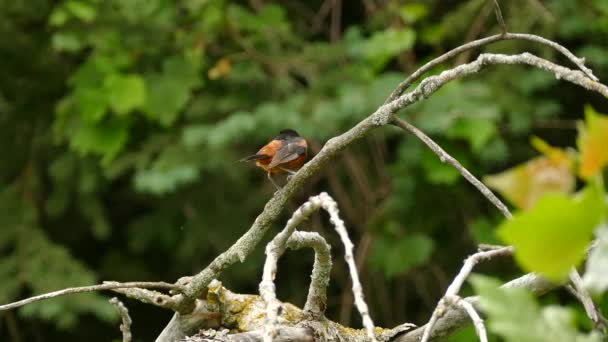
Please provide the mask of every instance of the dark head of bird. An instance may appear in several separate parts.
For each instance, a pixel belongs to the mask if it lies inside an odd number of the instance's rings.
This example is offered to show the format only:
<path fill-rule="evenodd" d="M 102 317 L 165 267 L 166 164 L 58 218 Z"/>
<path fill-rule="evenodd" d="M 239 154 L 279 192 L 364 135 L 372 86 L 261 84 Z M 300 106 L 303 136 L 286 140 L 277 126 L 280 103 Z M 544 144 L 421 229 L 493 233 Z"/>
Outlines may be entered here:
<path fill-rule="evenodd" d="M 295 130 L 291 129 L 284 129 L 280 131 L 278 136 L 274 139 L 281 140 L 286 140 L 286 139 L 295 137 L 299 137 L 299 135 Z"/>

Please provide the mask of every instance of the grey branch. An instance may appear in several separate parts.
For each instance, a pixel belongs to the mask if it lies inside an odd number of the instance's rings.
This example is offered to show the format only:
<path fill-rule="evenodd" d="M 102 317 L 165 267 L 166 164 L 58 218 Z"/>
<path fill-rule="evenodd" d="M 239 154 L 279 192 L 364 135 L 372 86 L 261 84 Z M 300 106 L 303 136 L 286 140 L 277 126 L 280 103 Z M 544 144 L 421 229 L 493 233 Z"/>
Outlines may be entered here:
<path fill-rule="evenodd" d="M 295 250 L 305 248 L 312 248 L 315 252 L 315 257 L 311 277 L 311 281 L 307 298 L 304 308 L 305 313 L 309 313 L 314 318 L 319 318 L 324 314 L 327 304 L 327 287 L 329 284 L 332 264 L 331 257 L 331 250 L 330 246 L 322 236 L 315 232 L 303 232 L 295 231 L 288 241 L 287 247 Z"/>
<path fill-rule="evenodd" d="M 9 310 L 38 301 L 76 293 L 95 292 L 95 291 L 112 290 L 122 288 L 153 288 L 171 290 L 179 289 L 178 285 L 161 282 L 128 282 L 124 283 L 112 282 L 107 282 L 103 284 L 79 287 L 68 288 L 31 297 L 26 299 L 4 305 L 0 305 L 0 311 Z"/>
<path fill-rule="evenodd" d="M 437 321 L 452 305 L 460 300 L 458 294 L 462 286 L 472 271 L 475 265 L 482 261 L 491 259 L 498 256 L 511 256 L 514 250 L 513 247 L 509 246 L 487 251 L 477 252 L 466 259 L 463 266 L 448 288 L 445 294 L 436 307 L 424 331 L 421 342 L 426 342 L 430 339 L 434 326 Z M 476 318 L 472 316 L 471 317 L 475 323 Z"/>
<path fill-rule="evenodd" d="M 566 57 L 589 77 L 592 81 L 598 81 L 598 78 L 594 76 L 591 70 L 584 65 L 585 59 L 577 57 L 565 47 L 557 43 L 539 36 L 531 34 L 517 33 L 509 33 L 507 32 L 472 41 L 457 47 L 430 61 L 418 69 L 402 82 L 397 87 L 386 100 L 385 105 L 395 100 L 413 84 L 417 80 L 425 73 L 431 69 L 466 51 L 484 46 L 496 42 L 504 40 L 523 40 L 538 43 L 555 49 Z"/>
<path fill-rule="evenodd" d="M 124 288 L 120 287 L 111 290 L 115 292 L 122 294 L 130 298 L 135 299 L 146 304 L 150 304 L 167 309 L 178 311 L 183 301 L 183 295 L 181 294 L 170 296 L 160 292 L 137 287 L 129 288 Z"/>
<path fill-rule="evenodd" d="M 454 158 L 450 155 L 429 137 L 417 128 L 406 121 L 394 116 L 393 123 L 394 125 L 412 133 L 432 150 L 439 158 L 443 162 L 445 162 L 451 165 L 460 172 L 462 176 L 480 191 L 492 204 L 498 208 L 505 217 L 510 218 L 512 215 L 507 207 L 492 191 L 473 175 Z"/>
<path fill-rule="evenodd" d="M 353 245 L 343 222 L 339 216 L 337 204 L 327 193 L 323 192 L 317 196 L 312 197 L 295 211 L 283 230 L 267 245 L 266 250 L 267 259 L 264 266 L 263 279 L 259 286 L 260 295 L 266 304 L 266 312 L 267 322 L 265 326 L 264 341 L 271 341 L 277 332 L 277 320 L 281 310 L 281 305 L 276 296 L 274 281 L 277 269 L 277 262 L 287 246 L 287 242 L 294 232 L 297 226 L 309 217 L 311 213 L 321 208 L 329 213 L 331 222 L 340 237 L 345 249 L 345 258 L 353 284 L 352 288 L 355 304 L 360 314 L 369 339 L 375 341 L 374 325 L 365 302 L 362 288 L 353 255 Z M 327 284 L 329 278 L 321 280 Z"/>
<path fill-rule="evenodd" d="M 463 308 L 456 306 L 451 306 L 436 322 L 432 330 L 431 339 L 434 341 L 446 336 L 463 327 L 468 324 L 468 316 Z M 541 295 L 559 286 L 559 284 L 552 283 L 535 274 L 530 273 L 504 284 L 502 288 L 526 288 L 536 295 Z M 412 331 L 397 337 L 393 342 L 420 342 L 423 334 L 428 324 Z M 476 296 L 464 298 L 463 300 L 471 303 L 476 310 L 479 310 L 479 298 Z"/>
<path fill-rule="evenodd" d="M 570 280 L 573 285 L 567 287 L 570 292 L 580 301 L 584 308 L 587 315 L 591 320 L 595 329 L 599 331 L 602 335 L 606 334 L 607 322 L 595 305 L 589 293 L 585 287 L 582 279 L 576 269 L 572 269 L 569 275 Z"/>
<path fill-rule="evenodd" d="M 495 13 L 497 21 L 498 22 L 500 27 L 501 27 L 501 31 L 504 35 L 505 34 L 507 33 L 507 28 L 503 18 L 502 12 L 499 5 L 498 0 L 493 0 L 494 4 Z"/>
<path fill-rule="evenodd" d="M 116 309 L 118 311 L 122 321 L 122 325 L 121 323 L 120 328 L 123 338 L 123 342 L 131 342 L 132 338 L 131 330 L 130 329 L 132 322 L 131 318 L 130 318 L 128 310 L 124 304 L 117 298 L 113 296 L 109 301 Z"/>
<path fill-rule="evenodd" d="M 471 303 L 468 302 L 457 296 L 453 299 L 457 305 L 463 308 L 468 315 L 471 319 L 473 323 L 478 337 L 481 342 L 488 342 L 486 330 L 483 321 Z"/>
<path fill-rule="evenodd" d="M 295 211 L 283 230 L 277 234 L 273 240 L 269 242 L 266 248 L 266 260 L 264 266 L 263 276 L 259 286 L 259 292 L 266 305 L 266 316 L 267 322 L 265 326 L 265 330 L 264 341 L 271 342 L 277 331 L 276 326 L 281 309 L 281 303 L 277 300 L 274 281 L 277 270 L 277 264 L 278 260 L 284 252 L 287 246 L 287 242 L 299 224 L 306 220 L 311 214 L 322 206 L 323 196 L 327 194 L 323 193 L 319 195 L 311 197 Z"/>

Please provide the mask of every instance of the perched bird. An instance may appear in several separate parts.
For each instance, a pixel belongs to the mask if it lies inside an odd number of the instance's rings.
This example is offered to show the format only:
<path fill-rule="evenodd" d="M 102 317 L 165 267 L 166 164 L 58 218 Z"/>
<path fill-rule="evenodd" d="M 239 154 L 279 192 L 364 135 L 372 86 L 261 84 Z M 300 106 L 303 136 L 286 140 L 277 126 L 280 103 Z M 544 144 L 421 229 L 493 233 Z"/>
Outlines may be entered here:
<path fill-rule="evenodd" d="M 273 174 L 285 173 L 292 175 L 303 165 L 307 154 L 307 143 L 305 139 L 301 137 L 295 130 L 289 129 L 283 129 L 278 135 L 265 145 L 255 154 L 241 159 L 240 162 L 255 161 L 257 166 L 266 171 L 269 179 L 279 190 L 280 188 L 273 178 Z"/>

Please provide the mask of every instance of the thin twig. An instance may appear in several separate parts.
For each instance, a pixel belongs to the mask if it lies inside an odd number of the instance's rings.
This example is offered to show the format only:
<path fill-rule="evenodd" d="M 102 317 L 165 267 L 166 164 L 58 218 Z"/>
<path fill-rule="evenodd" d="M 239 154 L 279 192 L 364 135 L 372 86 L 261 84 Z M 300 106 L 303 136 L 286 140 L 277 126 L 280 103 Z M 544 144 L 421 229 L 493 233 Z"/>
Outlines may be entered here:
<path fill-rule="evenodd" d="M 574 296 L 580 301 L 584 308 L 588 316 L 591 320 L 593 324 L 594 328 L 604 335 L 606 334 L 606 320 L 601 314 L 583 283 L 583 281 L 576 269 L 572 269 L 569 275 L 570 280 L 573 286 L 570 289 Z"/>
<path fill-rule="evenodd" d="M 339 215 L 337 204 L 328 194 L 323 208 L 330 214 L 330 220 L 333 224 L 337 232 L 341 239 L 345 249 L 345 259 L 348 265 L 349 271 L 351 276 L 353 293 L 355 301 L 355 305 L 360 313 L 363 325 L 367 332 L 368 337 L 373 341 L 375 341 L 374 324 L 371 318 L 366 302 L 365 303 L 362 287 L 359 278 L 356 264 L 355 263 L 353 255 L 353 245 L 344 224 Z"/>
<path fill-rule="evenodd" d="M 439 302 L 426 326 L 420 342 L 428 342 L 435 324 L 439 318 L 445 314 L 445 312 L 451 305 L 454 301 L 454 298 L 460 298 L 458 294 L 462 286 L 471 272 L 474 266 L 481 261 L 491 259 L 498 256 L 507 256 L 512 255 L 514 248 L 510 246 L 498 249 L 476 253 L 468 257 L 465 261 L 463 266 L 448 288 L 445 294 Z"/>
<path fill-rule="evenodd" d="M 463 308 L 467 313 L 471 319 L 474 325 L 477 335 L 479 338 L 480 342 L 488 342 L 487 333 L 483 321 L 471 303 L 468 302 L 459 297 L 454 298 L 456 304 Z"/>
<path fill-rule="evenodd" d="M 124 283 L 112 282 L 102 284 L 89 286 L 68 288 L 31 297 L 26 299 L 4 305 L 0 305 L 0 311 L 9 310 L 38 301 L 76 293 L 95 292 L 95 291 L 112 290 L 122 288 L 153 288 L 170 290 L 168 289 L 179 289 L 178 285 L 161 282 L 128 282 Z"/>
<path fill-rule="evenodd" d="M 123 323 L 119 326 L 122 333 L 123 338 L 123 342 L 131 342 L 132 338 L 131 330 L 130 329 L 132 322 L 131 318 L 130 318 L 128 310 L 124 304 L 117 298 L 113 296 L 109 301 L 116 309 L 121 317 Z"/>
<path fill-rule="evenodd" d="M 507 32 L 507 28 L 503 18 L 501 10 L 499 4 L 497 0 L 494 0 L 494 6 L 496 18 L 501 28 L 501 32 L 504 34 L 508 33 Z"/>
<path fill-rule="evenodd" d="M 531 34 L 517 33 L 511 33 L 507 32 L 479 39 L 459 46 L 428 62 L 418 69 L 397 86 L 396 88 L 385 101 L 385 105 L 395 100 L 404 92 L 418 79 L 425 73 L 434 67 L 441 64 L 450 59 L 468 50 L 481 47 L 492 43 L 504 40 L 524 40 L 533 42 L 548 46 L 556 50 L 565 56 L 575 65 L 585 73 L 585 75 L 594 81 L 598 81 L 598 78 L 594 76 L 591 70 L 584 65 L 585 59 L 577 57 L 565 47 L 557 43 L 539 36 Z"/>
<path fill-rule="evenodd" d="M 406 121 L 394 116 L 393 123 L 394 125 L 412 133 L 432 150 L 438 156 L 441 161 L 449 164 L 459 171 L 462 176 L 474 186 L 495 206 L 502 212 L 504 216 L 510 218 L 512 215 L 507 207 L 492 191 L 473 175 L 454 158 L 450 155 L 429 137 L 417 128 Z"/>

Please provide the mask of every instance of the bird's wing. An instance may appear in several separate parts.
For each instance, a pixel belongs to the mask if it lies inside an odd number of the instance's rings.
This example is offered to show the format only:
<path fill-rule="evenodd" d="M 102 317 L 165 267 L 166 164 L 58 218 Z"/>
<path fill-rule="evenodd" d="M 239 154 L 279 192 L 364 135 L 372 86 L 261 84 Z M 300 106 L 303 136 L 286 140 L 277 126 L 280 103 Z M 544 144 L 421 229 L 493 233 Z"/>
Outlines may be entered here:
<path fill-rule="evenodd" d="M 241 159 L 238 161 L 241 162 L 255 161 L 257 160 L 270 158 L 270 156 L 265 154 L 257 154 L 249 156 L 248 156 Z"/>
<path fill-rule="evenodd" d="M 256 154 L 249 156 L 243 158 L 238 161 L 242 162 L 251 161 L 256 161 L 262 159 L 273 158 L 271 157 L 275 154 L 275 150 L 279 149 L 281 142 L 277 140 L 273 140 L 261 148 Z"/>
<path fill-rule="evenodd" d="M 272 168 L 285 163 L 292 161 L 306 153 L 306 147 L 299 145 L 295 143 L 289 143 L 279 149 L 274 156 L 271 162 L 269 163 L 268 168 Z"/>

